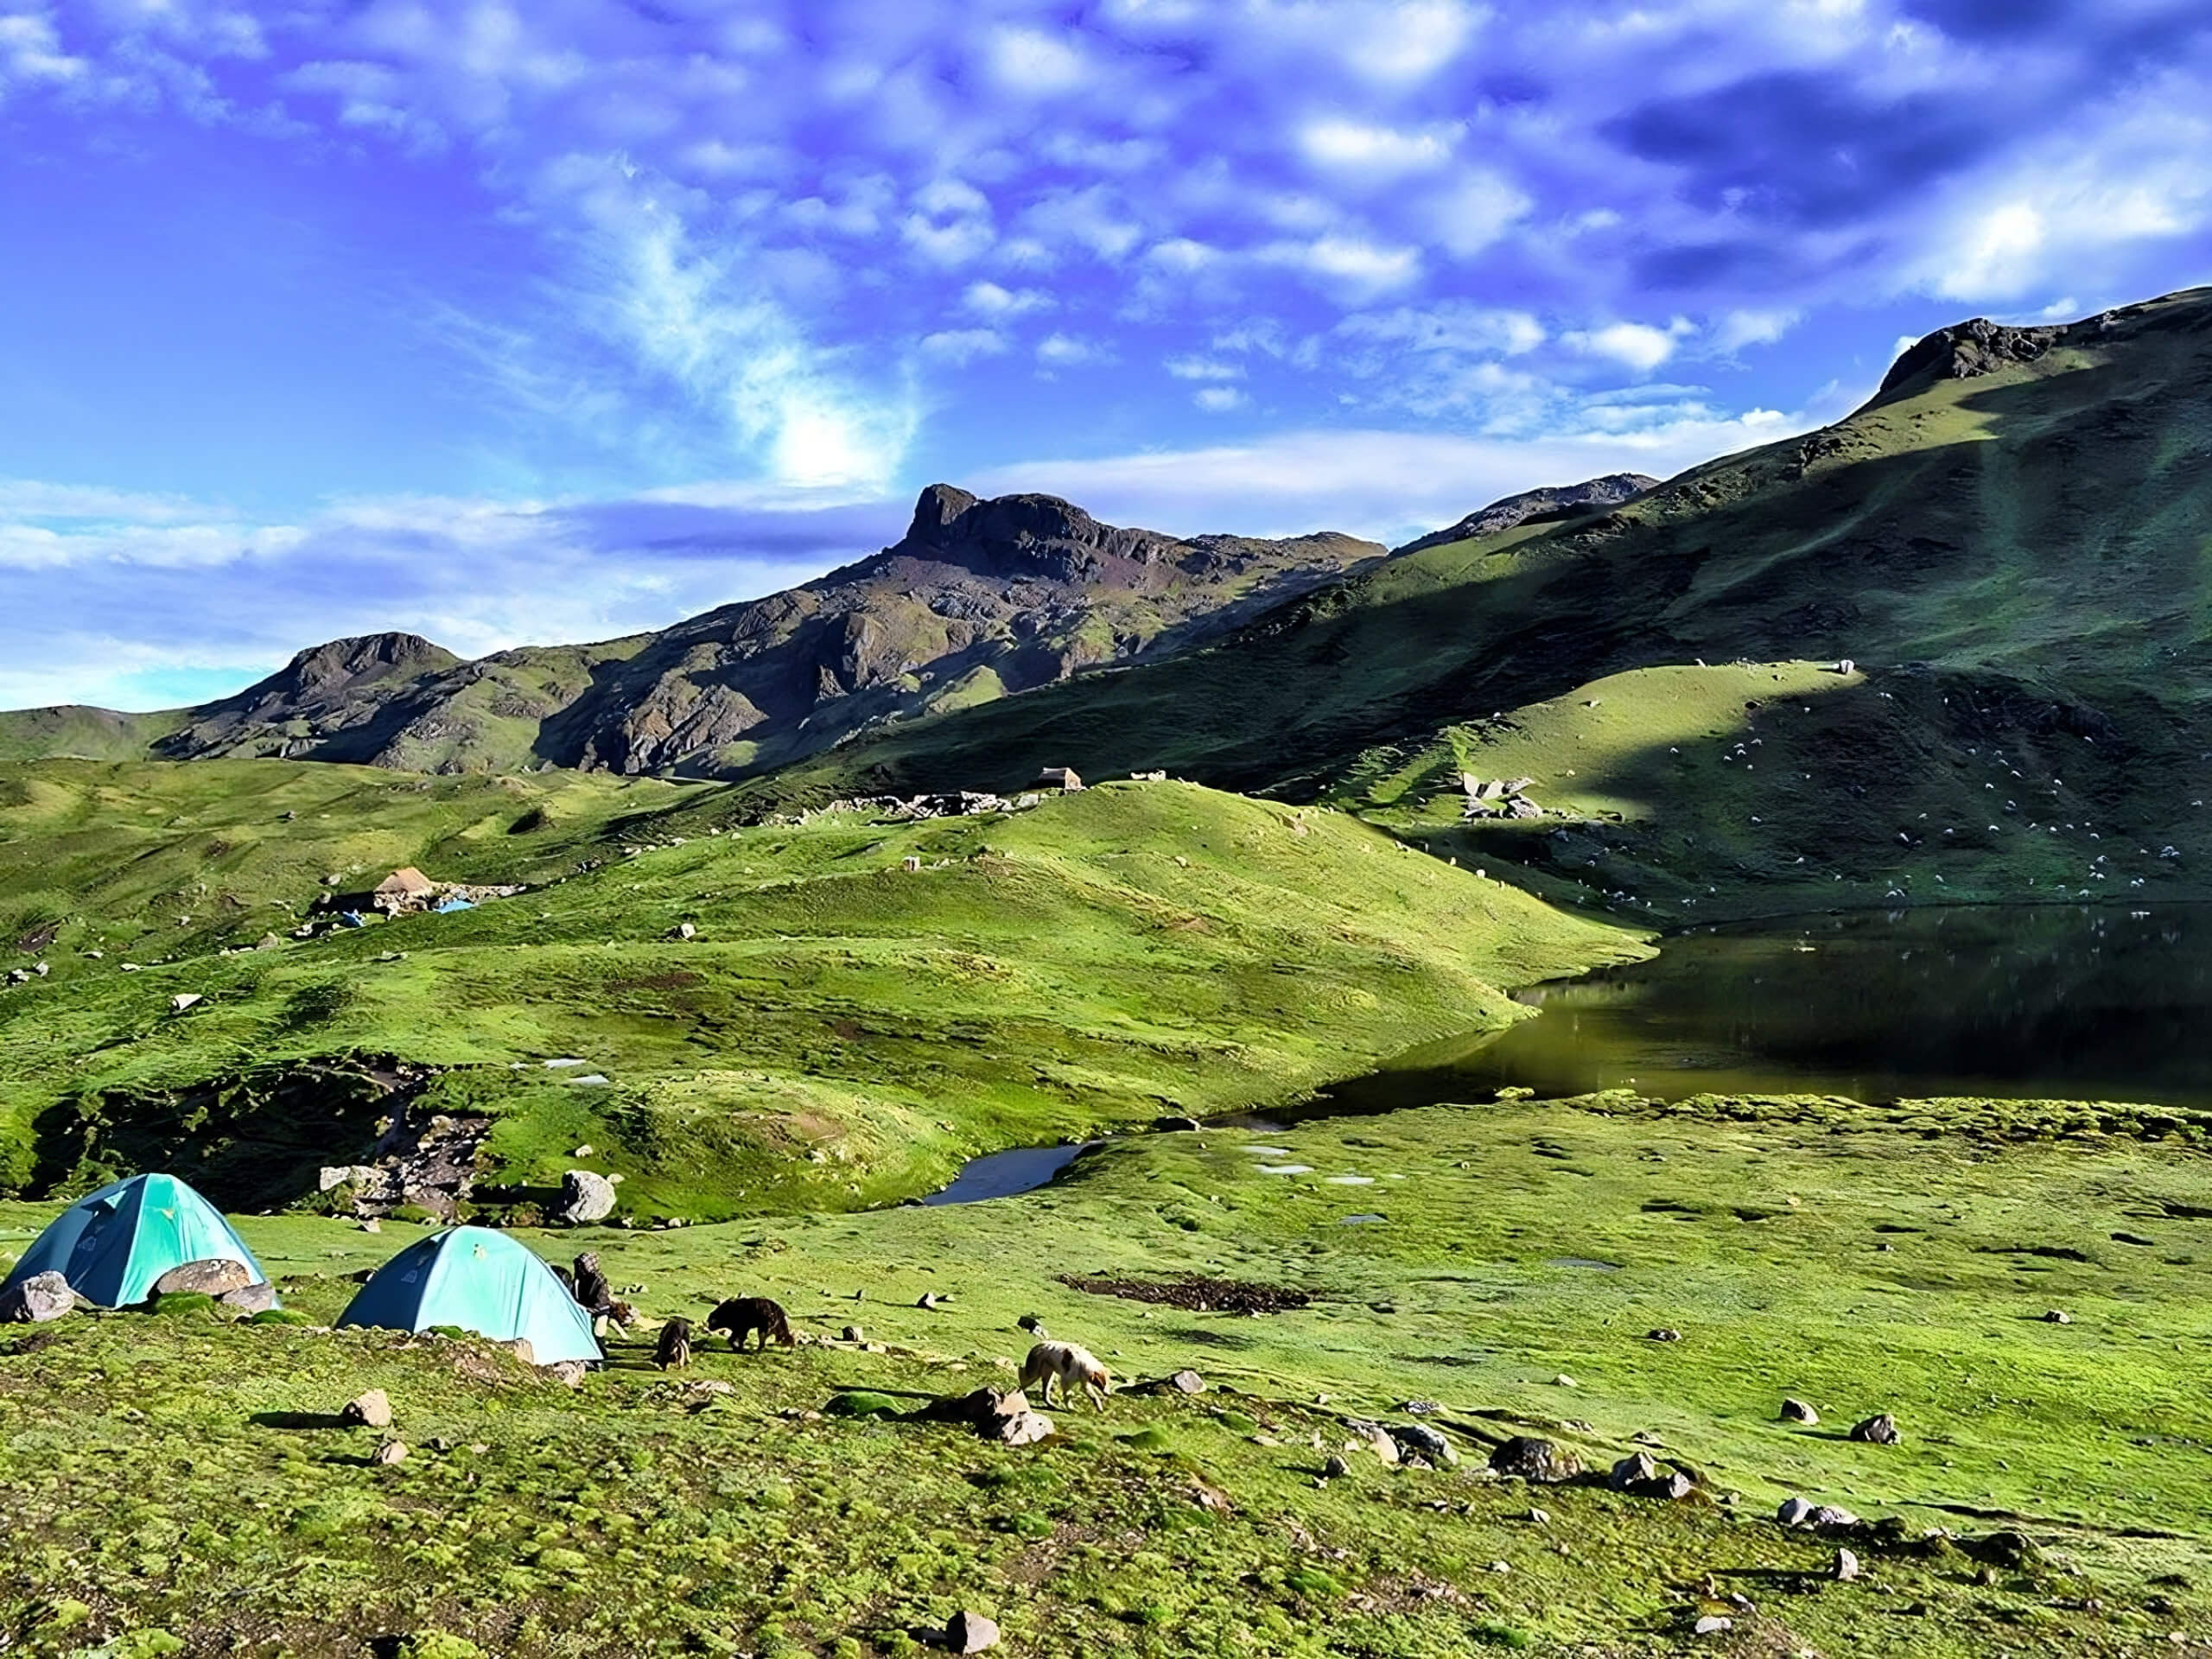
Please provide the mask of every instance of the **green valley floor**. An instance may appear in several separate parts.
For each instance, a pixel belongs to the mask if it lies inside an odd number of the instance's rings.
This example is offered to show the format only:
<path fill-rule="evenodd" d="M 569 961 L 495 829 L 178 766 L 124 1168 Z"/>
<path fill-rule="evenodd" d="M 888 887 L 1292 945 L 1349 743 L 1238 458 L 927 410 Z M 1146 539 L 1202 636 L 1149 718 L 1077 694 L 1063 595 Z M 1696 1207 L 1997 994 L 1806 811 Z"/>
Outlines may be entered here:
<path fill-rule="evenodd" d="M 960 1607 L 997 1619 L 1007 1654 L 1447 1656 L 1489 1654 L 2138 1655 L 2212 1646 L 2212 1407 L 2202 1382 L 2212 1294 L 2212 1175 L 2196 1117 L 2121 1108 L 1947 1100 L 1876 1109 L 1802 1096 L 1657 1104 L 1617 1094 L 1566 1102 L 1493 1101 L 1261 1131 L 1227 1127 L 1115 1139 L 1047 1189 L 977 1205 L 773 1217 L 660 1230 L 599 1227 L 524 1235 L 555 1259 L 590 1247 L 645 1314 L 700 1319 L 724 1294 L 771 1294 L 791 1308 L 802 1345 L 653 1370 L 649 1328 L 613 1340 L 610 1364 L 571 1392 L 476 1340 L 324 1330 L 366 1269 L 418 1234 L 296 1215 L 240 1219 L 302 1323 L 219 1325 L 204 1305 L 85 1315 L 0 1335 L 0 1501 L 10 1556 L 0 1608 L 9 1651 L 60 1655 L 871 1655 L 925 1652 Z M 1056 1407 L 1054 1439 L 1007 1449 L 952 1427 L 867 1414 L 1012 1380 L 1029 1315 L 1102 1355 L 1122 1385 L 1104 1412 Z M 1489 1450 L 1514 1434 L 1545 1437 L 1599 1474 L 1640 1447 L 1699 1482 L 1680 1502 L 1491 1477 Z M 1426 1422 L 1456 1446 L 1457 1465 L 1386 1467 L 1355 1424 Z M 1771 1517 L 1792 1495 L 1894 1523 L 1835 1538 L 1784 1529 Z M 389 1433 L 336 1425 L 339 1406 L 370 1386 L 387 1389 L 397 1416 Z M 51 1206 L 0 1207 L 0 1248 L 20 1252 Z M 1184 1367 L 1207 1382 L 1198 1395 L 1131 1390 Z M 1893 1413 L 1899 1445 L 1857 1443 L 1852 1424 Z M 1785 1395 L 1815 1405 L 1817 1426 L 1778 1421 Z M 1856 1580 L 1834 1578 L 1840 1541 L 1863 1563 Z M 1250 1313 L 1237 1286 L 1289 1294 Z"/>

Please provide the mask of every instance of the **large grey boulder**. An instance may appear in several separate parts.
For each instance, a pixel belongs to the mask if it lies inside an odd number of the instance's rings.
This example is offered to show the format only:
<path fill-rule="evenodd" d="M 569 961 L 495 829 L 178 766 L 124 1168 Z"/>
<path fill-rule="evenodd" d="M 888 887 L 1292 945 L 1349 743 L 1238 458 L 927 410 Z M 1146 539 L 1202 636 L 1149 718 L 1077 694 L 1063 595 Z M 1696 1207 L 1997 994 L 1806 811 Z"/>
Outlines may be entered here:
<path fill-rule="evenodd" d="M 1581 1461 L 1576 1454 L 1550 1440 L 1534 1436 L 1516 1436 L 1504 1441 L 1493 1451 L 1489 1465 L 1498 1475 L 1552 1484 L 1569 1479 L 1582 1472 Z"/>
<path fill-rule="evenodd" d="M 617 1202 L 614 1186 L 606 1177 L 591 1171 L 572 1168 L 564 1173 L 558 1219 L 571 1224 L 584 1224 L 604 1220 L 613 1212 Z"/>
<path fill-rule="evenodd" d="M 1031 1445 L 1051 1436 L 1056 1432 L 1050 1417 L 1031 1410 L 1020 1410 L 987 1420 L 979 1428 L 984 1437 L 1013 1446 Z"/>
<path fill-rule="evenodd" d="M 29 1276 L 0 1294 L 0 1323 L 41 1323 L 59 1318 L 73 1310 L 77 1298 L 60 1271 L 49 1270 Z"/>
<path fill-rule="evenodd" d="M 984 1615 L 967 1609 L 956 1613 L 949 1623 L 944 1639 L 947 1649 L 955 1654 L 969 1655 L 982 1652 L 997 1645 L 1002 1637 L 995 1622 Z"/>
<path fill-rule="evenodd" d="M 231 1258 L 216 1257 L 184 1262 L 163 1273 L 151 1287 L 155 1295 L 198 1294 L 219 1298 L 247 1287 L 254 1281 L 254 1273 L 245 1262 Z"/>
<path fill-rule="evenodd" d="M 1388 1425 L 1388 1432 L 1403 1451 L 1420 1456 L 1433 1466 L 1456 1465 L 1459 1460 L 1457 1450 L 1442 1433 L 1426 1424 Z"/>

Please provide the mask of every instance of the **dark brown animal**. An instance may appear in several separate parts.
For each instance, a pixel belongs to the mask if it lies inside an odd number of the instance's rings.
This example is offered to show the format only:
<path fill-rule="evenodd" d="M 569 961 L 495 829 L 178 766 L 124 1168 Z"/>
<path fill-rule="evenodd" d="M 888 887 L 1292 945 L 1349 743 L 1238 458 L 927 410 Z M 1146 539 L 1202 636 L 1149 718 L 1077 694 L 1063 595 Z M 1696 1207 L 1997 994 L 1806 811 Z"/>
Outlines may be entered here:
<path fill-rule="evenodd" d="M 761 1297 L 731 1298 L 719 1305 L 709 1317 L 706 1327 L 709 1333 L 727 1332 L 732 1351 L 742 1351 L 745 1337 L 759 1332 L 759 1349 L 763 1351 L 771 1339 L 785 1347 L 795 1346 L 795 1338 L 784 1308 L 772 1300 Z"/>
<path fill-rule="evenodd" d="M 688 1366 L 691 1358 L 692 1326 L 687 1319 L 672 1317 L 663 1325 L 658 1336 L 654 1363 L 662 1370 Z"/>
<path fill-rule="evenodd" d="M 595 1316 L 606 1312 L 613 1302 L 611 1287 L 600 1266 L 600 1259 L 596 1252 L 585 1252 L 575 1257 L 574 1295 L 579 1305 Z"/>
<path fill-rule="evenodd" d="M 549 1264 L 551 1271 L 565 1290 L 573 1299 L 575 1295 L 576 1288 L 575 1274 L 569 1268 L 556 1264 Z"/>

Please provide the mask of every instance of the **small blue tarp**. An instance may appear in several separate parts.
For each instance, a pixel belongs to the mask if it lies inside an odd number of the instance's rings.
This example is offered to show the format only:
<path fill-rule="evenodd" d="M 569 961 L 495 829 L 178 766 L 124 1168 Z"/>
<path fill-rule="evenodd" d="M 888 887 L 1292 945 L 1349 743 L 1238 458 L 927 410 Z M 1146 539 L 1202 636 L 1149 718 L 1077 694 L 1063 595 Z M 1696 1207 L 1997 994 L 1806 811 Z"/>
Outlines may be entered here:
<path fill-rule="evenodd" d="M 436 906 L 436 913 L 445 914 L 472 910 L 475 907 L 472 901 L 459 898 L 453 898 L 446 900 Z"/>

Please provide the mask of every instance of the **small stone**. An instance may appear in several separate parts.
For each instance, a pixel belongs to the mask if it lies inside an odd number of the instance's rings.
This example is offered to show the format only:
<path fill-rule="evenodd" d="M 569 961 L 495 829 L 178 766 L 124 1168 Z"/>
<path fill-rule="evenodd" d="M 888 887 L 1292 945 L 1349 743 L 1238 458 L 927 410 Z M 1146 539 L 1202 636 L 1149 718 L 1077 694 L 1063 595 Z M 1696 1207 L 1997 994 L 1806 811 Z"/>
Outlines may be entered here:
<path fill-rule="evenodd" d="M 1697 1618 L 1692 1630 L 1694 1635 L 1702 1636 L 1726 1633 L 1733 1629 L 1734 1621 L 1729 1617 L 1719 1615 L 1707 1615 Z"/>
<path fill-rule="evenodd" d="M 1338 1478 L 1348 1477 L 1351 1471 L 1351 1465 L 1341 1453 L 1330 1455 L 1325 1465 L 1324 1474 L 1330 1478 Z"/>
<path fill-rule="evenodd" d="M 276 1306 L 276 1294 L 274 1287 L 265 1281 L 251 1283 L 222 1294 L 217 1298 L 220 1303 L 250 1315 L 269 1311 Z"/>
<path fill-rule="evenodd" d="M 994 1419 L 984 1426 L 982 1431 L 987 1438 L 995 1439 L 1006 1445 L 1018 1446 L 1033 1444 L 1055 1433 L 1055 1426 L 1049 1417 L 1036 1412 L 1024 1410 Z"/>
<path fill-rule="evenodd" d="M 1817 1425 L 1821 1420 L 1816 1409 L 1808 1403 L 1795 1398 L 1785 1398 L 1782 1404 L 1779 1414 L 1779 1421 L 1809 1426 Z"/>
<path fill-rule="evenodd" d="M 1427 1425 L 1416 1424 L 1391 1427 L 1389 1432 L 1403 1450 L 1417 1454 L 1434 1466 L 1457 1465 L 1459 1453 L 1442 1433 Z"/>
<path fill-rule="evenodd" d="M 1527 1513 L 1527 1518 L 1530 1522 L 1540 1525 L 1548 1524 L 1552 1518 L 1549 1512 L 1540 1507 L 1532 1507 Z"/>
<path fill-rule="evenodd" d="M 1675 1329 L 1662 1327 L 1646 1332 L 1646 1340 L 1662 1343 L 1675 1343 L 1681 1340 L 1681 1332 Z"/>
<path fill-rule="evenodd" d="M 585 1143 L 578 1146 L 573 1149 L 571 1156 L 577 1159 L 588 1158 L 594 1155 L 595 1148 L 591 1143 Z"/>
<path fill-rule="evenodd" d="M 1797 1528 L 1808 1525 L 1814 1512 L 1813 1506 L 1801 1497 L 1792 1496 L 1783 1502 L 1777 1510 L 1777 1519 L 1783 1527 Z"/>
<path fill-rule="evenodd" d="M 404 1460 L 409 1453 L 409 1448 L 404 1442 L 394 1440 L 381 1444 L 374 1454 L 374 1462 L 385 1465 L 394 1465 Z"/>
<path fill-rule="evenodd" d="M 341 1409 L 340 1416 L 345 1423 L 377 1428 L 389 1427 L 394 1421 L 392 1409 L 385 1392 L 381 1389 L 372 1389 L 348 1402 Z"/>
<path fill-rule="evenodd" d="M 1188 1395 L 1194 1395 L 1205 1393 L 1207 1386 L 1198 1373 L 1190 1369 L 1181 1369 L 1171 1375 L 1166 1380 L 1168 1388 L 1175 1392 Z"/>
<path fill-rule="evenodd" d="M 1832 1576 L 1839 1582 L 1849 1582 L 1856 1580 L 1861 1574 L 1861 1564 L 1855 1554 L 1848 1548 L 1838 1548 L 1832 1570 Z"/>
<path fill-rule="evenodd" d="M 2042 1317 L 2044 1322 L 2060 1325 L 2069 1325 L 2073 1322 L 2070 1314 L 2064 1311 L 2054 1309 L 2046 1312 Z"/>
<path fill-rule="evenodd" d="M 917 1306 L 926 1311 L 935 1311 L 938 1306 L 938 1299 L 934 1293 L 925 1293 L 918 1300 Z"/>
<path fill-rule="evenodd" d="M 964 1655 L 983 1651 L 998 1644 L 1001 1638 L 999 1628 L 994 1621 L 981 1613 L 963 1609 L 953 1616 L 947 1627 L 945 1641 L 950 1651 Z"/>
<path fill-rule="evenodd" d="M 192 993 L 180 993 L 170 997 L 170 1003 L 173 1012 L 181 1013 L 187 1011 L 204 1000 L 200 994 Z"/>
<path fill-rule="evenodd" d="M 1569 1389 L 1579 1388 L 1579 1383 L 1571 1376 L 1562 1373 L 1554 1376 L 1552 1380 L 1554 1386 Z"/>
<path fill-rule="evenodd" d="M 1386 1431 L 1378 1427 L 1358 1432 L 1357 1444 L 1361 1448 L 1370 1451 L 1386 1466 L 1397 1466 L 1402 1459 L 1397 1441 Z"/>
<path fill-rule="evenodd" d="M 1808 1522 L 1815 1529 L 1826 1531 L 1850 1531 L 1860 1526 L 1859 1519 L 1854 1513 L 1839 1506 L 1821 1505 L 1812 1510 Z"/>
<path fill-rule="evenodd" d="M 1502 1560 L 1491 1562 L 1489 1570 L 1497 1574 L 1508 1574 L 1512 1571 L 1510 1563 Z"/>
<path fill-rule="evenodd" d="M 1033 1313 L 1025 1314 L 1017 1320 L 1018 1328 L 1041 1338 L 1046 1334 L 1044 1323 L 1041 1317 Z"/>
<path fill-rule="evenodd" d="M 866 1338 L 862 1328 L 854 1325 L 847 1325 L 842 1329 L 841 1340 L 855 1344 L 865 1344 Z"/>
<path fill-rule="evenodd" d="M 1848 1438 L 1854 1441 L 1885 1446 L 1895 1446 L 1901 1442 L 1901 1434 L 1894 1417 L 1891 1414 L 1884 1413 L 1866 1419 L 1855 1425 L 1849 1432 Z"/>
<path fill-rule="evenodd" d="M 371 1234 L 381 1234 L 381 1221 L 375 1217 L 367 1217 L 358 1224 L 358 1230 Z"/>

